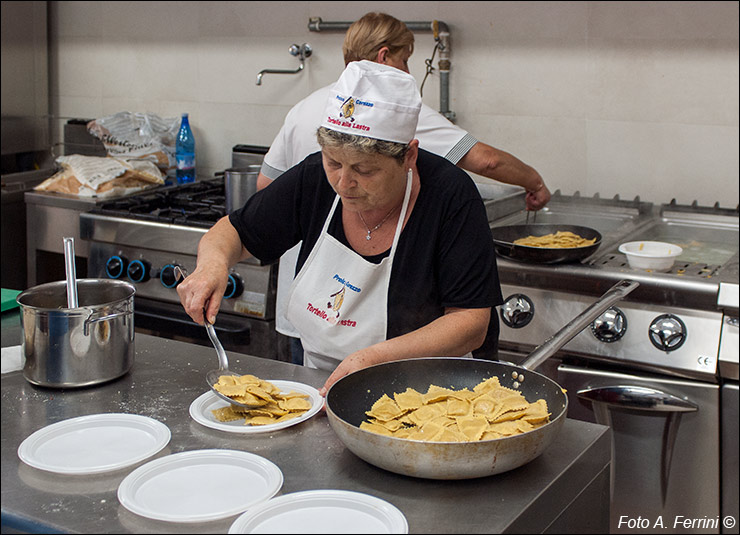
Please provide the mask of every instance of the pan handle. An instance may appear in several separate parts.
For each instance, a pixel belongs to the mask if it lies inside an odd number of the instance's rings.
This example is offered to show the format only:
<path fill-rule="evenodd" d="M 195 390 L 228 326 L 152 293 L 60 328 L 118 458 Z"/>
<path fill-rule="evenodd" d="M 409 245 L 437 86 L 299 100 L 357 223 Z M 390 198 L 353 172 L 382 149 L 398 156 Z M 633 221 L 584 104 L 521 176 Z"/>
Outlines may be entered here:
<path fill-rule="evenodd" d="M 566 325 L 531 352 L 521 366 L 530 370 L 534 370 L 555 353 L 616 302 L 623 298 L 639 286 L 639 281 L 622 280 L 609 289 L 602 297 L 577 316 Z"/>

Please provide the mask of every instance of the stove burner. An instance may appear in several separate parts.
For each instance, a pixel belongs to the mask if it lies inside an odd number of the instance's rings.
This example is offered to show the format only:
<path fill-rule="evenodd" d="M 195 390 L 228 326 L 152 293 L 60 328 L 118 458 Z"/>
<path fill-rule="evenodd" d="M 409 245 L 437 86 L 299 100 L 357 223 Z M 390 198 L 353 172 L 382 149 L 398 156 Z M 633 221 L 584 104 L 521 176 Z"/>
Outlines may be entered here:
<path fill-rule="evenodd" d="M 135 219 L 204 228 L 209 228 L 226 214 L 225 203 L 225 193 L 223 179 L 174 186 L 151 192 L 136 195 L 102 204 L 91 212 L 100 214 Z"/>
<path fill-rule="evenodd" d="M 665 272 L 671 274 L 709 279 L 716 275 L 721 266 L 699 262 L 680 262 L 674 264 L 669 271 Z M 630 270 L 629 265 L 625 255 L 610 253 L 592 263 L 593 265 L 607 268 L 611 268 L 619 270 Z"/>

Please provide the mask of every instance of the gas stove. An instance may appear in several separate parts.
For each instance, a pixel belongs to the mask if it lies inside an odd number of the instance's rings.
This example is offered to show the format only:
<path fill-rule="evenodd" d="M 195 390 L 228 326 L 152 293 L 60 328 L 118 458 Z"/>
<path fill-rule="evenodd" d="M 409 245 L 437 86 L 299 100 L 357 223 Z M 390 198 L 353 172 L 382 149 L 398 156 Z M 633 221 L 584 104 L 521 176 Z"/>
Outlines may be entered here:
<path fill-rule="evenodd" d="M 737 318 L 738 258 L 738 211 L 715 207 L 681 206 L 673 202 L 658 206 L 635 199 L 631 201 L 570 196 L 556 192 L 548 206 L 537 214 L 537 223 L 581 225 L 596 229 L 602 234 L 602 245 L 591 256 L 579 262 L 556 265 L 533 264 L 498 258 L 499 275 L 506 302 L 499 311 L 502 319 L 500 343 L 503 350 L 523 354 L 533 349 L 621 279 L 637 280 L 641 286 L 564 346 L 560 353 L 626 366 L 644 368 L 654 372 L 717 381 L 718 357 L 723 325 L 727 318 Z M 618 248 L 621 243 L 641 240 L 664 241 L 679 244 L 685 250 L 668 273 L 660 273 L 632 269 Z M 525 223 L 527 213 L 520 211 L 492 221 L 491 227 Z"/>
<path fill-rule="evenodd" d="M 184 339 L 209 345 L 204 329 L 198 327 L 184 313 L 175 288 L 179 282 L 176 272 L 177 267 L 188 273 L 195 269 L 199 241 L 211 226 L 226 214 L 223 176 L 188 184 L 171 186 L 100 204 L 80 215 L 80 236 L 90 244 L 87 276 L 128 280 L 135 286 L 135 316 L 137 329 L 172 338 Z M 215 325 L 225 349 L 270 358 L 277 358 L 277 335 L 274 330 L 275 300 L 277 266 L 264 265 L 251 257 L 233 267 L 228 276 L 227 287 Z"/>
<path fill-rule="evenodd" d="M 738 210 L 672 203 L 657 205 L 635 200 L 588 198 L 556 192 L 547 207 L 538 213 L 536 223 L 577 225 L 593 228 L 603 235 L 600 247 L 581 262 L 553 265 L 530 264 L 499 257 L 498 266 L 505 302 L 500 308 L 501 326 L 499 358 L 521 364 L 531 350 L 542 343 L 621 279 L 635 280 L 641 285 L 594 321 L 537 369 L 562 386 L 569 398 L 568 417 L 608 425 L 612 431 L 613 461 L 611 467 L 611 532 L 624 531 L 621 518 L 711 518 L 737 514 L 737 457 L 731 454 L 737 451 L 738 307 Z M 631 241 L 667 241 L 681 246 L 684 250 L 668 273 L 632 269 L 618 245 Z M 526 213 L 520 210 L 491 220 L 491 226 L 525 224 Z"/>
<path fill-rule="evenodd" d="M 154 191 L 124 198 L 100 204 L 90 213 L 130 218 L 146 221 L 154 221 L 169 224 L 190 226 L 208 229 L 217 221 L 226 214 L 223 178 L 213 180 L 161 188 Z"/>

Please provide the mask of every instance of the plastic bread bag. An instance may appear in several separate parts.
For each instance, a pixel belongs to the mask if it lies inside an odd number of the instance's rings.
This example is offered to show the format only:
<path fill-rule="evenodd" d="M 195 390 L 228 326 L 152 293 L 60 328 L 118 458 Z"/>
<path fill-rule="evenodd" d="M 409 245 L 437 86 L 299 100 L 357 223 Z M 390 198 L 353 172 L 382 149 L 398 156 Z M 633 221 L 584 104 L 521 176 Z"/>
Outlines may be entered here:
<path fill-rule="evenodd" d="M 175 153 L 175 143 L 180 124 L 180 118 L 162 118 L 152 113 L 119 112 L 113 115 L 93 120 L 87 126 L 88 132 L 102 142 L 110 156 L 127 160 L 137 159 L 150 161 L 154 163 L 165 176 L 176 168 Z"/>
<path fill-rule="evenodd" d="M 100 157 L 77 155 L 59 156 L 55 161 L 62 166 L 62 170 L 35 187 L 34 190 L 67 194 L 79 197 L 91 197 L 104 198 L 129 194 L 160 185 L 164 183 L 163 177 L 160 170 L 153 162 L 136 158 L 127 160 L 110 157 Z"/>

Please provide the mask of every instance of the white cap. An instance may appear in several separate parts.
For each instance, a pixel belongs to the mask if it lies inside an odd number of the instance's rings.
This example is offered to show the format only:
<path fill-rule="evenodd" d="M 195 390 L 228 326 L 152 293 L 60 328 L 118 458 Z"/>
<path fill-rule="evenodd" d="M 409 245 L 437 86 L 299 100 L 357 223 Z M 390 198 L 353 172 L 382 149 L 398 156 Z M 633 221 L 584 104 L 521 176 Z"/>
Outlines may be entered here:
<path fill-rule="evenodd" d="M 422 102 L 415 80 L 411 75 L 395 68 L 365 60 L 350 63 L 331 90 L 321 126 L 340 132 L 406 144 L 414 138 Z"/>

